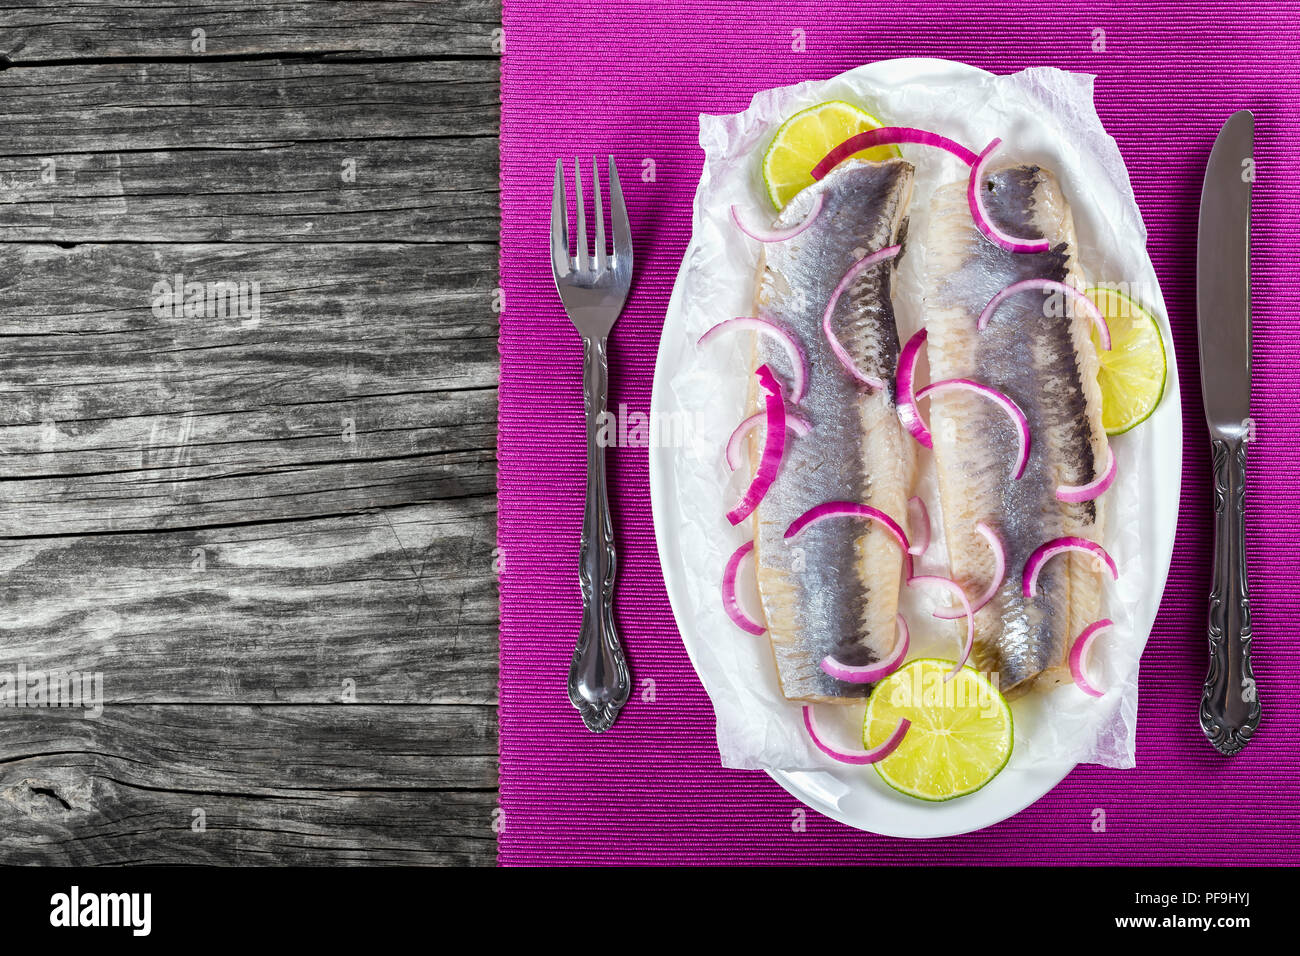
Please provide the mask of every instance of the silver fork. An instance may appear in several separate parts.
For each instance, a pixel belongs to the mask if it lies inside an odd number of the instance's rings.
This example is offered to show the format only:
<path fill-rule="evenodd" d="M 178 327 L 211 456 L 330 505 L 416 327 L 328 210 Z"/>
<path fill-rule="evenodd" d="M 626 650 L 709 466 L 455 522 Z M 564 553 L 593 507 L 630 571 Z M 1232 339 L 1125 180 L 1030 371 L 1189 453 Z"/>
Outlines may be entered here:
<path fill-rule="evenodd" d="M 589 252 L 580 166 L 575 159 L 576 231 L 575 255 L 570 257 L 563 164 L 557 159 L 551 217 L 551 257 L 555 283 L 564 308 L 582 338 L 584 361 L 584 401 L 586 422 L 587 476 L 579 574 L 584 608 L 581 630 L 571 663 L 568 682 L 569 697 L 591 732 L 607 731 L 630 696 L 631 677 L 613 618 L 613 589 L 617 563 L 607 489 L 604 448 L 598 439 L 599 420 L 606 409 L 608 382 L 607 339 L 626 301 L 632 274 L 632 252 L 630 226 L 613 157 L 609 157 L 609 189 L 612 206 L 612 254 L 607 252 L 598 163 L 593 159 L 595 245 Z"/>

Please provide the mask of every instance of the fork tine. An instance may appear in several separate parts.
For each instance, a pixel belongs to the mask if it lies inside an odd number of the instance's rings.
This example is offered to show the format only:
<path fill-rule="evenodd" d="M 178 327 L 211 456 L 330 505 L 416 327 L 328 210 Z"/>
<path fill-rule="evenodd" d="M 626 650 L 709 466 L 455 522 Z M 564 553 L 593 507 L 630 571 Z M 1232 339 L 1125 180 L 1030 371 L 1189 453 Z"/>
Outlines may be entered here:
<path fill-rule="evenodd" d="M 551 252 L 554 277 L 558 277 L 569 274 L 569 244 L 566 197 L 562 160 L 557 158 L 551 215 Z"/>
<path fill-rule="evenodd" d="M 575 158 L 575 168 L 576 216 L 577 228 L 575 252 L 575 269 L 579 272 L 586 272 L 588 268 L 589 249 L 586 230 L 585 203 L 581 179 L 581 168 L 579 162 Z"/>
<path fill-rule="evenodd" d="M 628 271 L 632 265 L 632 244 L 629 220 L 614 159 L 612 154 L 609 158 L 609 189 L 611 200 L 611 211 L 613 246 L 613 253 L 617 264 L 622 270 L 625 261 Z"/>
<path fill-rule="evenodd" d="M 600 173 L 598 161 L 593 156 L 593 209 L 596 221 L 594 260 L 596 272 L 603 272 L 607 266 L 605 223 L 605 212 L 602 200 L 600 184 Z"/>

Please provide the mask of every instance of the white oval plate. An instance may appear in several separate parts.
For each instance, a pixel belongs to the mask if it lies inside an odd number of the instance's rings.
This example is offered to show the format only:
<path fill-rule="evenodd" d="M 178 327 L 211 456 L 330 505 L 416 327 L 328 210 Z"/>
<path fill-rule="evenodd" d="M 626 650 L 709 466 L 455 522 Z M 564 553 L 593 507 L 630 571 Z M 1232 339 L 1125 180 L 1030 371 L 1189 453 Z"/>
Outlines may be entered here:
<path fill-rule="evenodd" d="M 995 824 L 1028 807 L 1054 788 L 1073 768 L 1073 764 L 1018 766 L 1014 752 L 1009 766 L 982 790 L 963 798 L 937 804 L 918 801 L 888 788 L 875 773 L 856 767 L 830 767 L 824 770 L 768 770 L 779 784 L 806 805 L 831 818 L 863 831 L 908 838 L 934 838 L 971 832 Z M 1133 618 L 1138 637 L 1144 647 L 1158 609 L 1171 560 L 1179 498 L 1168 489 L 1180 489 L 1182 448 L 1181 401 L 1171 338 L 1160 301 L 1153 311 L 1162 325 L 1169 368 L 1164 397 L 1153 416 L 1142 427 L 1148 431 L 1142 463 L 1141 496 L 1150 506 L 1152 519 L 1142 549 L 1155 558 L 1150 569 L 1157 586 L 1144 592 Z M 705 638 L 698 626 L 699 614 L 692 588 L 687 587 L 687 562 L 678 544 L 682 522 L 674 458 L 685 449 L 654 444 L 649 449 L 649 475 L 654 525 L 666 591 L 687 652 L 698 673 L 697 652 Z M 691 238 L 667 309 L 658 353 L 651 402 L 651 419 L 682 413 L 669 383 L 695 352 L 684 325 L 683 290 L 698 238 Z M 867 67 L 897 74 L 904 70 L 933 77 L 949 70 L 953 76 L 984 72 L 963 64 L 927 59 L 883 61 Z"/>

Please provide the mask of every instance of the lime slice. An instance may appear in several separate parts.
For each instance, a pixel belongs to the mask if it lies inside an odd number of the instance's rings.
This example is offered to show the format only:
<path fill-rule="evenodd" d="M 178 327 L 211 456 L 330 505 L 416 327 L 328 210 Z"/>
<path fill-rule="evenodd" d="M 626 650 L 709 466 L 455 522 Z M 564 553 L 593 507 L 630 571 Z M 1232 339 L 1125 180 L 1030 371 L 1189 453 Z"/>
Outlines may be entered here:
<path fill-rule="evenodd" d="M 879 120 L 851 104 L 841 101 L 829 101 L 808 108 L 790 117 L 778 130 L 763 158 L 762 171 L 769 197 L 777 209 L 782 209 L 794 195 L 813 182 L 811 171 L 833 148 L 855 134 L 883 126 Z M 856 153 L 853 157 L 877 161 L 902 156 L 895 145 L 876 147 Z"/>
<path fill-rule="evenodd" d="M 1102 350 L 1097 332 L 1092 332 L 1099 359 L 1098 379 L 1103 397 L 1103 425 L 1108 435 L 1116 435 L 1127 431 L 1149 418 L 1163 396 L 1167 370 L 1167 363 L 1162 335 L 1156 320 L 1134 300 L 1117 290 L 1101 287 L 1087 290 L 1085 294 L 1100 308 L 1109 326 L 1112 342 L 1110 351 Z"/>
<path fill-rule="evenodd" d="M 872 748 L 889 738 L 903 717 L 911 721 L 910 729 L 895 752 L 873 765 L 884 781 L 895 790 L 928 801 L 944 801 L 976 792 L 996 776 L 1009 761 L 1013 740 L 1013 718 L 1006 700 L 986 678 L 969 666 L 945 683 L 954 661 L 918 658 L 877 683 L 867 705 L 864 723 L 864 744 Z"/>

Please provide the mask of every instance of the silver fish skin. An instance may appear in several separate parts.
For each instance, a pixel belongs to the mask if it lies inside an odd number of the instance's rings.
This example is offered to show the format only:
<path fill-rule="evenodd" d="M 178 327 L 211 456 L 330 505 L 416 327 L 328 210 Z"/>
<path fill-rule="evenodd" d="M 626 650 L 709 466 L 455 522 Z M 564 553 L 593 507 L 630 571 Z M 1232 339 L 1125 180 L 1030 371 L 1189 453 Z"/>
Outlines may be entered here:
<path fill-rule="evenodd" d="M 972 598 L 982 595 L 994 577 L 992 552 L 975 525 L 985 521 L 1000 535 L 1006 552 L 1006 577 L 997 594 L 976 616 L 974 666 L 995 677 L 1003 692 L 1015 696 L 1034 687 L 1070 680 L 1065 661 L 1073 639 L 1099 615 L 1102 583 L 1096 559 L 1073 552 L 1050 559 L 1041 572 L 1035 599 L 1022 596 L 1023 570 L 1032 551 L 1049 539 L 1072 534 L 1099 542 L 1104 528 L 1099 501 L 1067 504 L 1056 499 L 1057 486 L 1090 483 L 1105 464 L 1106 446 L 1090 321 L 1064 297 L 1030 289 L 1004 302 L 983 332 L 977 330 L 977 318 L 994 294 L 1022 279 L 1043 278 L 1081 287 L 1074 226 L 1068 203 L 1054 175 L 1037 165 L 1013 165 L 991 171 L 982 183 L 990 217 L 1012 236 L 1049 240 L 1049 252 L 1015 253 L 999 247 L 979 233 L 969 208 L 965 181 L 936 189 L 930 206 L 924 300 L 930 379 L 969 378 L 997 389 L 1016 402 L 1028 418 L 1032 447 L 1024 476 L 1013 479 L 1017 431 L 1003 411 L 986 399 L 969 392 L 940 392 L 929 401 L 944 528 L 952 574 Z"/>
<path fill-rule="evenodd" d="M 895 262 L 888 261 L 864 271 L 841 296 L 832 319 L 839 339 L 863 373 L 890 383 L 884 391 L 857 384 L 834 355 L 822 331 L 823 313 L 835 287 L 857 259 L 900 241 L 912 192 L 914 168 L 900 159 L 877 163 L 851 159 L 796 196 L 775 223 L 779 229 L 804 221 L 817 196 L 824 196 L 824 207 L 809 228 L 795 239 L 766 245 L 759 266 L 755 313 L 796 334 L 806 352 L 810 368 L 806 396 L 793 411 L 807 418 L 813 430 L 802 438 L 788 432 L 787 452 L 778 476 L 754 515 L 758 585 L 783 694 L 790 700 L 851 703 L 867 697 L 871 686 L 838 681 L 822 671 L 821 662 L 828 654 L 851 666 L 879 661 L 894 648 L 903 555 L 889 532 L 873 521 L 849 517 L 828 518 L 789 540 L 783 538 L 789 523 L 815 505 L 841 500 L 872 505 L 906 527 L 906 505 L 915 477 L 915 444 L 900 426 L 893 390 L 900 344 L 891 300 Z M 767 362 L 789 384 L 789 363 L 783 351 L 766 337 L 758 336 L 754 366 Z M 750 462 L 761 455 L 762 429 L 750 435 Z M 757 389 L 751 390 L 751 411 L 758 408 Z"/>

